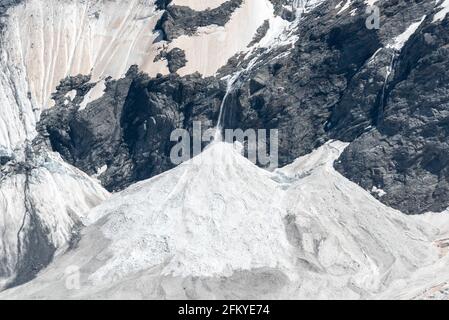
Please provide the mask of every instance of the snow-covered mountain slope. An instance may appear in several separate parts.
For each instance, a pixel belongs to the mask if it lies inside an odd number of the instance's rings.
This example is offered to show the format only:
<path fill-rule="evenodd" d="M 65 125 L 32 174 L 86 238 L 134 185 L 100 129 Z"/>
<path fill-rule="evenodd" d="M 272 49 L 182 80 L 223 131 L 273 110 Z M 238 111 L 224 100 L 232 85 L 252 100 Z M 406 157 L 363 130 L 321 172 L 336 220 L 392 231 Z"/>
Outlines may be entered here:
<path fill-rule="evenodd" d="M 412 217 L 419 223 L 429 223 L 439 230 L 433 238 L 433 244 L 438 248 L 440 259 L 435 263 L 420 269 L 415 272 L 407 279 L 395 281 L 391 287 L 378 298 L 403 299 L 426 299 L 445 300 L 449 299 L 449 274 L 448 270 L 449 260 L 448 250 L 449 246 L 449 211 L 439 213 L 429 213 L 419 216 Z"/>
<path fill-rule="evenodd" d="M 154 77 L 157 73 L 168 74 L 167 61 L 156 58 L 161 52 L 178 46 L 185 47 L 188 58 L 184 73 L 200 71 L 206 75 L 215 73 L 229 58 L 239 51 L 245 49 L 264 20 L 273 14 L 270 1 L 259 2 L 247 0 L 233 12 L 231 20 L 223 27 L 213 25 L 205 27 L 208 31 L 181 37 L 172 44 L 162 41 L 163 35 L 156 25 L 162 14 L 153 0 L 66 0 L 58 1 L 24 0 L 11 6 L 2 18 L 2 31 L 0 38 L 0 117 L 1 183 L 0 187 L 2 199 L 0 214 L 2 225 L 0 276 L 3 284 L 18 284 L 28 279 L 51 260 L 53 252 L 71 240 L 73 228 L 78 227 L 78 221 L 88 210 L 102 201 L 108 194 L 97 182 L 55 157 L 52 153 L 42 150 L 35 156 L 32 141 L 37 136 L 36 124 L 40 119 L 42 111 L 53 106 L 52 96 L 58 89 L 61 80 L 68 79 L 63 85 L 73 83 L 70 77 L 88 76 L 92 87 L 87 89 L 87 94 L 79 88 L 74 88 L 65 95 L 64 105 L 79 103 L 80 109 L 86 108 L 87 104 L 102 96 L 107 81 L 124 77 L 131 65 L 138 65 L 140 71 Z M 196 11 L 219 6 L 224 2 L 174 2 L 170 5 L 187 5 Z M 245 19 L 254 13 L 254 19 Z M 246 27 L 242 28 L 242 21 L 246 21 Z"/>
<path fill-rule="evenodd" d="M 438 229 L 387 207 L 376 200 L 367 192 L 334 171 L 332 164 L 347 144 L 332 142 L 287 167 L 271 173 L 257 167 L 240 155 L 233 146 L 223 143 L 214 143 L 199 156 L 157 177 L 135 184 L 92 210 L 87 216 L 86 224 L 92 224 L 82 232 L 81 239 L 74 249 L 60 256 L 34 280 L 27 284 L 2 292 L 0 298 L 300 298 L 362 298 L 375 297 L 388 289 L 391 284 L 406 279 L 419 269 L 435 263 L 439 258 L 440 250 L 432 241 Z M 78 270 L 80 283 L 77 289 L 69 285 L 75 275 L 66 270 Z"/>
<path fill-rule="evenodd" d="M 56 87 L 63 78 L 80 74 L 91 75 L 91 82 L 100 82 L 85 99 L 91 100 L 101 95 L 104 88 L 103 80 L 107 77 L 118 78 L 123 76 L 132 64 L 136 64 L 151 76 L 166 69 L 164 62 L 153 62 L 159 45 L 154 43 L 158 35 L 154 30 L 160 15 L 156 10 L 152 1 L 134 0 L 111 1 L 97 0 L 88 1 L 74 0 L 55 1 L 27 0 L 9 9 L 1 39 L 0 74 L 1 105 L 0 114 L 0 146 L 13 147 L 27 139 L 33 139 L 35 122 L 39 119 L 40 111 L 52 105 L 51 94 L 56 91 Z"/>
<path fill-rule="evenodd" d="M 20 159 L 14 159 L 1 168 L 0 177 L 0 250 L 1 254 L 0 269 L 0 289 L 5 285 L 9 286 L 22 283 L 30 279 L 43 267 L 50 262 L 56 250 L 66 245 L 77 236 L 77 231 L 82 225 L 81 219 L 92 208 L 106 199 L 109 195 L 98 183 L 80 171 L 63 162 L 59 155 L 43 151 L 39 154 L 35 154 L 27 162 Z"/>
<path fill-rule="evenodd" d="M 177 48 L 185 51 L 187 63 L 178 73 L 183 74 L 199 72 L 206 76 L 212 75 L 236 53 L 246 49 L 264 20 L 273 18 L 273 6 L 269 0 L 246 0 L 233 12 L 229 21 L 223 27 L 212 24 L 201 28 L 193 35 L 183 35 L 171 42 L 161 41 L 161 32 L 156 25 L 163 11 L 157 10 L 153 0 L 88 0 L 67 0 L 59 1 L 26 0 L 10 8 L 4 22 L 5 29 L 1 37 L 0 74 L 1 107 L 0 112 L 0 145 L 12 149 L 27 139 L 32 139 L 35 135 L 35 124 L 39 119 L 41 111 L 53 105 L 52 96 L 61 80 L 69 76 L 90 75 L 92 83 L 98 83 L 87 94 L 81 104 L 82 108 L 103 94 L 106 78 L 118 79 L 124 76 L 131 65 L 138 65 L 140 69 L 151 76 L 168 73 L 167 64 L 164 59 L 155 59 L 161 51 Z M 170 5 L 187 5 L 196 11 L 218 6 L 224 2 L 174 2 Z"/>
<path fill-rule="evenodd" d="M 206 76 L 214 75 L 220 67 L 224 66 L 230 58 L 240 51 L 245 51 L 253 39 L 259 27 L 263 25 L 264 21 L 274 18 L 273 5 L 269 0 L 245 0 L 239 8 L 234 11 L 229 20 L 223 27 L 214 25 L 201 28 L 193 35 L 184 35 L 173 40 L 170 45 L 170 48 L 180 48 L 185 51 L 186 57 L 188 62 L 186 66 L 180 69 L 178 73 L 182 75 L 189 74 L 197 71 Z"/>

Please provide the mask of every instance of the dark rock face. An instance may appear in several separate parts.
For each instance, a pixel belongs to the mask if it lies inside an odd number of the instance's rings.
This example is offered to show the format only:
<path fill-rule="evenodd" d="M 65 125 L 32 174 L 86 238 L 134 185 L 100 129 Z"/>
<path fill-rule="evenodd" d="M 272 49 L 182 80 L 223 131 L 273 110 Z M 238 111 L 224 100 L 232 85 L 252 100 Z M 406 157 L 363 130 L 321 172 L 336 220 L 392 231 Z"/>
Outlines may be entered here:
<path fill-rule="evenodd" d="M 198 28 L 208 26 L 213 24 L 223 26 L 229 21 L 232 14 L 242 4 L 243 0 L 230 0 L 225 2 L 217 8 L 204 10 L 205 11 L 195 11 L 188 7 L 174 5 L 166 6 L 165 11 L 156 28 L 162 30 L 164 34 L 164 40 L 170 41 L 182 35 L 191 35 L 195 33 Z"/>
<path fill-rule="evenodd" d="M 64 104 L 67 99 L 67 94 L 73 90 L 76 90 L 76 95 L 72 101 L 74 104 L 78 104 L 82 102 L 83 98 L 95 85 L 95 83 L 90 82 L 92 76 L 88 75 L 79 75 L 75 77 L 68 77 L 62 80 L 56 88 L 56 92 L 52 94 L 52 98 L 56 104 L 60 104 L 60 105 Z"/>
<path fill-rule="evenodd" d="M 40 124 L 43 134 L 47 135 L 53 149 L 59 151 L 66 160 L 90 174 L 107 164 L 108 170 L 99 177 L 108 190 L 119 190 L 134 182 L 159 174 L 173 166 L 169 160 L 169 152 L 174 143 L 170 141 L 170 132 L 175 128 L 191 129 L 193 120 L 202 120 L 206 128 L 217 122 L 220 105 L 225 96 L 226 86 L 221 77 L 241 72 L 224 102 L 224 115 L 222 122 L 225 128 L 279 129 L 279 165 L 284 165 L 320 146 L 331 138 L 352 142 L 335 166 L 345 176 L 370 191 L 375 187 L 386 192 L 379 200 L 406 213 L 419 213 L 430 210 L 439 211 L 449 206 L 448 102 L 447 73 L 448 21 L 433 23 L 434 0 L 380 2 L 382 23 L 379 30 L 366 28 L 366 5 L 363 0 L 353 1 L 350 9 L 338 15 L 336 6 L 340 1 L 329 0 L 304 16 L 295 32 L 300 39 L 295 43 L 268 50 L 258 49 L 246 60 L 239 54 L 229 60 L 216 77 L 204 79 L 197 74 L 183 77 L 173 74 L 150 79 L 133 68 L 124 79 L 108 82 L 104 97 L 88 105 L 88 109 L 78 111 L 77 105 L 90 83 L 79 79 L 68 85 L 62 82 L 59 95 L 76 86 L 77 96 L 69 106 L 61 105 L 45 113 Z M 198 26 L 225 23 L 232 11 L 239 5 L 239 1 L 228 1 L 219 8 L 199 13 L 184 7 L 169 6 L 161 22 L 168 39 L 195 31 Z M 411 24 L 420 20 L 423 16 L 427 17 L 401 51 L 388 47 L 393 38 L 403 33 Z M 183 53 L 176 50 L 165 54 L 173 73 L 184 65 Z M 276 8 L 282 8 L 283 0 L 272 0 Z M 259 38 L 266 32 L 266 26 L 261 26 Z"/>
<path fill-rule="evenodd" d="M 232 127 L 265 128 L 278 128 L 280 132 L 280 165 L 287 164 L 299 156 L 309 152 L 329 139 L 338 139 L 353 142 L 336 165 L 336 169 L 371 192 L 375 186 L 388 194 L 380 198 L 383 202 L 406 213 L 419 213 L 431 210 L 440 211 L 449 206 L 447 170 L 447 132 L 445 128 L 448 91 L 442 83 L 446 81 L 446 48 L 447 20 L 438 26 L 432 23 L 432 2 L 389 2 L 381 12 L 388 17 L 380 30 L 368 30 L 365 26 L 364 16 L 335 16 L 332 3 L 324 4 L 314 13 L 305 18 L 300 26 L 301 41 L 296 43 L 289 56 L 277 61 L 272 59 L 273 55 L 262 57 L 263 61 L 274 61 L 270 64 L 264 63 L 247 74 L 243 74 L 240 88 L 235 90 L 229 104 L 236 104 L 235 113 L 231 118 Z M 383 46 L 395 35 L 400 34 L 413 23 L 420 20 L 426 14 L 430 14 L 421 28 L 400 54 Z M 363 12 L 363 4 L 353 3 L 354 7 Z M 313 22 L 314 18 L 320 18 L 320 26 Z M 283 49 L 273 53 L 278 56 Z M 407 23 L 400 19 L 407 16 Z M 389 67 L 393 73 L 388 76 Z"/>
<path fill-rule="evenodd" d="M 269 20 L 265 20 L 263 24 L 258 28 L 255 35 L 253 39 L 248 45 L 248 47 L 250 47 L 256 44 L 262 40 L 265 36 L 270 27 Z"/>
<path fill-rule="evenodd" d="M 176 48 L 173 49 L 167 53 L 166 58 L 168 62 L 168 66 L 170 73 L 174 73 L 178 70 L 186 65 L 187 61 L 185 53 L 182 49 Z"/>
<path fill-rule="evenodd" d="M 147 75 L 138 72 L 137 67 L 131 67 L 125 78 L 107 83 L 104 96 L 88 105 L 87 109 L 78 111 L 78 104 L 60 105 L 47 111 L 42 115 L 39 129 L 42 134 L 47 136 L 53 150 L 58 151 L 64 159 L 91 175 L 106 164 L 108 170 L 99 177 L 104 186 L 111 191 L 120 190 L 135 182 L 157 175 L 173 167 L 170 158 L 171 147 L 177 142 L 170 141 L 171 132 L 177 128 L 191 129 L 192 120 L 201 120 L 214 119 L 218 117 L 220 102 L 224 94 L 224 84 L 214 79 L 203 79 L 198 73 L 182 78 L 174 74 L 150 79 Z"/>

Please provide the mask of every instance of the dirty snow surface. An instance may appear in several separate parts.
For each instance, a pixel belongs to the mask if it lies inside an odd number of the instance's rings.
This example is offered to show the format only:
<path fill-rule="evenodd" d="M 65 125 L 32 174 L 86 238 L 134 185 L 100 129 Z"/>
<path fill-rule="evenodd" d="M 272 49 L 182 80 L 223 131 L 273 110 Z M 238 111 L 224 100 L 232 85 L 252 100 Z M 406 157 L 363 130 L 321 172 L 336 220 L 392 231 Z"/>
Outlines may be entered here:
<path fill-rule="evenodd" d="M 447 229 L 437 216 L 430 214 L 419 218 L 406 216 L 380 203 L 368 193 L 336 172 L 332 165 L 346 145 L 335 140 L 284 168 L 271 172 L 258 168 L 242 156 L 233 145 L 219 142 L 212 144 L 199 156 L 161 175 L 134 185 L 91 210 L 84 222 L 87 226 L 75 248 L 61 255 L 34 280 L 22 286 L 2 292 L 0 298 L 63 299 L 135 298 L 156 299 L 189 298 L 308 298 L 402 298 L 431 297 L 426 279 L 440 267 L 440 278 L 432 280 L 433 296 L 444 291 L 449 274 L 443 271 L 446 258 L 444 239 Z"/>

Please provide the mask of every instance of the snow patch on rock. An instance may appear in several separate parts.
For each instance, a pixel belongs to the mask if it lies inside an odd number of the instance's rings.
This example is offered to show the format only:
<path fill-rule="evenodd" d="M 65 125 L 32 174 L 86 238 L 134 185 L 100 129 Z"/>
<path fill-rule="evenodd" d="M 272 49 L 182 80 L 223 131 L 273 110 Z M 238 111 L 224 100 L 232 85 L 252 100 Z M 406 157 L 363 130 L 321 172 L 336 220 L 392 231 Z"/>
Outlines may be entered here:
<path fill-rule="evenodd" d="M 434 15 L 433 22 L 442 21 L 446 16 L 449 12 L 449 0 L 444 0 L 443 3 L 442 1 L 438 7 L 440 10 Z"/>

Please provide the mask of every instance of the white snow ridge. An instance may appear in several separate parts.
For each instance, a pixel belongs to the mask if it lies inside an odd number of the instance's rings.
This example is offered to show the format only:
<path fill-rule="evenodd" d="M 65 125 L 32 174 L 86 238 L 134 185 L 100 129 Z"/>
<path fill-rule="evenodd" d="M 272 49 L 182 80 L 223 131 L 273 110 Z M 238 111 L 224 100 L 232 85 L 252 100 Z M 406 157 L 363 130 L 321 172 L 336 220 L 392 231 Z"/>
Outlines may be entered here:
<path fill-rule="evenodd" d="M 431 242 L 439 229 L 386 207 L 376 200 L 367 192 L 338 174 L 331 165 L 346 146 L 342 142 L 331 142 L 284 168 L 271 173 L 259 168 L 246 159 L 230 144 L 214 143 L 199 156 L 161 175 L 134 185 L 111 198 L 92 210 L 84 222 L 90 226 L 85 229 L 76 249 L 60 256 L 34 280 L 27 284 L 2 292 L 0 298 L 147 298 L 371 298 L 380 295 L 393 285 L 398 285 L 422 268 L 434 263 L 441 257 L 439 247 Z M 71 290 L 67 286 L 66 273 L 73 265 L 80 269 L 80 290 Z"/>

